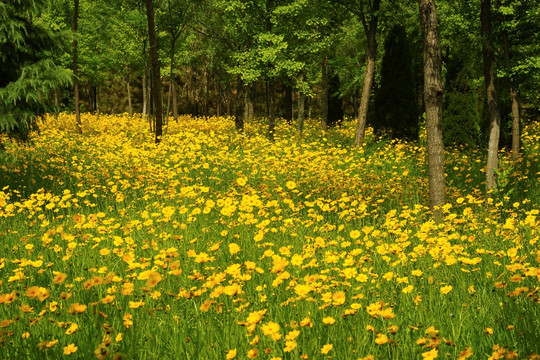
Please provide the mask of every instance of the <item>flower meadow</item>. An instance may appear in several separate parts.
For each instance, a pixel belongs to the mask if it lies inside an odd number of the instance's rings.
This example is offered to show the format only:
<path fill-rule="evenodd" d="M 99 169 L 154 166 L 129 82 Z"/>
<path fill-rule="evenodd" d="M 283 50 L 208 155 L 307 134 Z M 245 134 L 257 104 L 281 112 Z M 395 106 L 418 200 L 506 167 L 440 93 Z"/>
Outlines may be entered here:
<path fill-rule="evenodd" d="M 413 143 L 378 139 L 369 130 L 365 147 L 353 147 L 354 122 L 323 133 L 315 123 L 308 124 L 303 138 L 298 138 L 292 125 L 279 124 L 274 143 L 266 139 L 264 123 L 248 123 L 243 134 L 236 133 L 232 119 L 181 117 L 178 123 L 170 121 L 161 145 L 155 145 L 147 121 L 125 115 L 83 115 L 83 135 L 76 134 L 73 115 L 46 116 L 30 142 L 21 144 L 3 140 L 6 149 L 0 152 L 0 359 L 534 359 L 540 359 L 540 200 L 540 124 L 526 124 L 522 136 L 522 158 L 514 164 L 505 150 L 501 151 L 498 191 L 485 196 L 484 150 L 448 148 L 445 155 L 448 204 L 444 208 L 444 220 L 435 224 L 428 208 L 426 140 Z"/>

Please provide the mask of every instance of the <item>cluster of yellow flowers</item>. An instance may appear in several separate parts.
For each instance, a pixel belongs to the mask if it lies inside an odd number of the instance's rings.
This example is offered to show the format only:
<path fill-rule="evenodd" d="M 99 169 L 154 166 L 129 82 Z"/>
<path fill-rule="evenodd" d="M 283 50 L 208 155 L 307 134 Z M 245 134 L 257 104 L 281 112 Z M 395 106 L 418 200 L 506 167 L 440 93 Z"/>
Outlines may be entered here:
<path fill-rule="evenodd" d="M 287 125 L 278 126 L 275 143 L 263 138 L 261 124 L 247 124 L 244 134 L 236 133 L 231 119 L 181 117 L 178 123 L 170 121 L 161 145 L 155 145 L 147 122 L 127 115 L 105 116 L 83 115 L 83 135 L 75 134 L 73 115 L 45 118 L 41 132 L 28 144 L 10 144 L 1 156 L 11 161 L 0 164 L 0 234 L 3 250 L 0 259 L 0 353 L 41 359 L 34 351 L 87 358 L 157 357 L 184 351 L 180 357 L 223 358 L 416 358 L 431 359 L 449 357 L 465 359 L 492 353 L 490 359 L 538 358 L 538 334 L 533 331 L 538 324 L 540 267 L 540 221 L 538 204 L 531 200 L 540 175 L 533 172 L 516 174 L 524 184 L 535 183 L 520 201 L 501 195 L 487 199 L 482 195 L 481 172 L 475 173 L 477 151 L 447 150 L 449 197 L 441 224 L 432 221 L 427 207 L 426 150 L 421 144 L 377 141 L 368 130 L 369 145 L 358 149 L 343 143 L 355 131 L 351 123 L 325 134 L 309 126 L 301 141 Z M 521 162 L 539 163 L 540 126 L 533 124 L 524 130 L 523 141 L 528 150 Z M 502 154 L 502 166 L 510 166 L 507 154 Z"/>

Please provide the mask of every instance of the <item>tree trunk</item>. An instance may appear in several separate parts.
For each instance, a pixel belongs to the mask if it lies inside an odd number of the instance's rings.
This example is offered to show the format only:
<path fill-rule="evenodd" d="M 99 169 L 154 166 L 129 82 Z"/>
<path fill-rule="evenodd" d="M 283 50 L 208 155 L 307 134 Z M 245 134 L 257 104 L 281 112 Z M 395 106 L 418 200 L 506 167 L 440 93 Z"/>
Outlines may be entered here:
<path fill-rule="evenodd" d="M 292 87 L 290 84 L 286 84 L 285 93 L 285 100 L 284 104 L 285 108 L 285 115 L 284 117 L 288 124 L 291 124 L 293 119 L 293 94 Z"/>
<path fill-rule="evenodd" d="M 236 95 L 235 118 L 235 124 L 236 128 L 239 133 L 243 133 L 244 129 L 244 122 L 242 105 L 243 101 L 242 96 L 242 82 L 240 78 L 240 76 L 238 76 L 236 81 Z"/>
<path fill-rule="evenodd" d="M 298 102 L 298 131 L 299 135 L 302 135 L 304 127 L 304 116 L 305 98 L 305 94 L 301 91 L 299 91 Z"/>
<path fill-rule="evenodd" d="M 174 76 L 171 80 L 172 88 L 172 102 L 173 118 L 175 122 L 178 122 L 178 106 L 176 88 L 176 84 Z"/>
<path fill-rule="evenodd" d="M 424 79 L 424 98 L 426 114 L 427 147 L 428 155 L 428 166 L 429 188 L 430 207 L 437 222 L 442 219 L 442 212 L 441 207 L 446 203 L 445 186 L 444 159 L 444 150 L 442 130 L 442 117 L 443 89 L 441 81 L 441 71 L 442 65 L 435 2 L 435 0 L 419 0 L 419 10 L 422 29 L 423 45 Z"/>
<path fill-rule="evenodd" d="M 54 116 L 56 121 L 58 119 L 59 111 L 59 98 L 58 89 L 56 89 L 54 93 L 54 101 L 55 111 L 55 115 Z"/>
<path fill-rule="evenodd" d="M 250 84 L 247 90 L 249 95 L 248 100 L 249 98 L 248 109 L 248 121 L 251 123 L 253 123 L 254 117 L 254 85 L 252 84 Z"/>
<path fill-rule="evenodd" d="M 77 58 L 77 35 L 79 4 L 79 0 L 74 0 L 74 8 L 72 30 L 74 35 L 72 47 L 73 53 L 73 64 L 74 86 L 74 100 L 76 119 L 76 126 L 78 134 L 82 134 L 82 124 L 80 114 L 79 91 L 78 67 Z"/>
<path fill-rule="evenodd" d="M 95 98 L 96 114 L 98 119 L 99 119 L 100 113 L 99 93 L 99 88 L 97 85 L 95 88 Z"/>
<path fill-rule="evenodd" d="M 505 67 L 509 73 L 509 88 L 512 107 L 512 157 L 513 161 L 517 161 L 519 159 L 520 147 L 520 115 L 519 102 L 517 96 L 517 94 L 514 77 L 511 73 L 510 58 L 508 35 L 507 31 L 503 31 L 502 36 L 503 38 L 504 56 Z"/>
<path fill-rule="evenodd" d="M 176 107 L 177 103 L 176 98 L 176 94 L 174 80 L 174 62 L 175 48 L 176 38 L 172 37 L 171 40 L 171 50 L 170 59 L 171 57 L 170 66 L 170 74 L 169 76 L 170 80 L 169 95 L 167 111 L 167 119 L 169 118 L 170 110 L 171 97 L 172 97 L 173 111 L 173 117 L 176 122 L 178 117 L 177 114 L 177 109 Z"/>
<path fill-rule="evenodd" d="M 496 174 L 498 167 L 498 152 L 500 132 L 500 113 L 496 90 L 495 66 L 494 53 L 492 41 L 491 24 L 491 0 L 481 0 L 481 31 L 483 40 L 482 49 L 484 65 L 484 74 L 487 98 L 488 112 L 490 123 L 487 166 L 486 187 L 487 190 L 495 189 L 497 187 Z"/>
<path fill-rule="evenodd" d="M 274 79 L 270 79 L 268 86 L 268 119 L 269 123 L 268 134 L 270 140 L 274 142 L 275 136 L 276 119 L 275 116 L 275 90 Z"/>
<path fill-rule="evenodd" d="M 148 27 L 150 46 L 150 51 L 152 66 L 152 79 L 153 77 L 152 85 L 154 98 L 155 116 L 155 143 L 157 144 L 161 141 L 163 120 L 162 98 L 160 76 L 160 67 L 158 59 L 158 53 L 155 30 L 154 17 L 153 0 L 145 0 L 147 13 Z"/>
<path fill-rule="evenodd" d="M 368 43 L 367 46 L 367 59 L 366 68 L 358 113 L 358 118 L 355 136 L 354 145 L 360 147 L 363 143 L 368 112 L 370 96 L 375 69 L 377 48 L 376 35 L 378 20 L 378 15 L 373 14 L 368 27 L 367 23 L 364 27 Z M 380 0 L 373 0 L 372 10 L 374 13 L 378 12 L 380 5 Z"/>
<path fill-rule="evenodd" d="M 131 94 L 130 81 L 130 77 L 128 73 L 127 78 L 127 87 L 128 105 L 128 110 L 130 117 L 133 115 L 132 103 Z"/>
<path fill-rule="evenodd" d="M 321 125 L 323 130 L 327 130 L 328 124 L 328 57 L 324 57 L 322 64 L 322 70 L 321 68 L 322 74 L 322 106 Z"/>
<path fill-rule="evenodd" d="M 148 73 L 147 69 L 146 52 L 146 38 L 143 43 L 143 50 L 144 68 L 144 72 L 142 80 L 143 103 L 142 115 L 143 117 L 147 115 L 148 108 L 147 87 L 147 83 L 146 85 Z"/>

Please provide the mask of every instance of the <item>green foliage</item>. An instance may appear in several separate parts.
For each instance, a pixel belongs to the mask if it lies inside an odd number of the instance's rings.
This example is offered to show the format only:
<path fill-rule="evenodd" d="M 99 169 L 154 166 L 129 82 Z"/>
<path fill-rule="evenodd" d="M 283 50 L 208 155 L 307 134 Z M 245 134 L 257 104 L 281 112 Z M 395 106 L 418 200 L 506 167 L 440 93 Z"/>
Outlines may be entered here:
<path fill-rule="evenodd" d="M 451 144 L 458 145 L 465 145 L 473 147 L 479 145 L 480 127 L 479 101 L 478 90 L 474 83 L 470 67 L 462 58 L 460 55 L 456 55 L 450 60 L 447 69 L 445 98 L 443 108 L 443 130 L 444 142 L 447 146 Z"/>
<path fill-rule="evenodd" d="M 380 133 L 387 132 L 394 138 L 414 139 L 418 137 L 419 121 L 416 93 L 412 71 L 412 61 L 405 29 L 402 25 L 395 25 L 390 31 L 384 43 L 385 54 L 382 61 L 380 86 L 376 93 L 374 103 L 374 116 L 373 125 L 376 132 Z"/>
<path fill-rule="evenodd" d="M 50 59 L 50 55 L 56 46 L 54 36 L 38 23 L 34 23 L 32 19 L 39 16 L 45 5 L 45 1 L 11 1 L 0 3 L 0 132 L 8 134 L 8 136 L 20 139 L 26 139 L 30 130 L 35 126 L 37 117 L 47 111 L 47 97 L 60 86 L 67 85 L 71 80 L 71 72 L 61 67 L 54 61 Z"/>

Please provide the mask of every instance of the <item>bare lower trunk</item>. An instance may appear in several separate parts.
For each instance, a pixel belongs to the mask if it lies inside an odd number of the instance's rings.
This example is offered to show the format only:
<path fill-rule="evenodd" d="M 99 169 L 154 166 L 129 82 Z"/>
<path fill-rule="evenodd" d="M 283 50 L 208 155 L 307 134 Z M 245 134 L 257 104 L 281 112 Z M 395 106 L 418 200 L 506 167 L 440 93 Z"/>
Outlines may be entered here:
<path fill-rule="evenodd" d="M 288 124 L 291 124 L 293 119 L 293 95 L 292 86 L 288 84 L 286 85 L 285 94 L 285 113 L 284 111 L 285 115 L 284 117 Z"/>
<path fill-rule="evenodd" d="M 517 95 L 514 77 L 511 73 L 510 56 L 509 44 L 508 39 L 508 35 L 506 31 L 503 31 L 503 36 L 504 58 L 505 66 L 508 72 L 510 72 L 509 79 L 509 86 L 510 96 L 512 107 L 512 157 L 513 161 L 517 161 L 519 159 L 520 145 L 520 116 L 519 103 Z"/>
<path fill-rule="evenodd" d="M 174 77 L 173 76 L 172 83 L 172 106 L 173 118 L 175 122 L 178 122 L 178 105 L 177 100 L 176 85 Z"/>
<path fill-rule="evenodd" d="M 145 68 L 145 72 L 143 75 L 142 83 L 143 101 L 142 115 L 143 117 L 147 115 L 147 96 L 146 91 L 147 93 L 146 77 L 147 77 L 146 73 L 146 69 Z"/>
<path fill-rule="evenodd" d="M 424 74 L 424 98 L 426 114 L 427 147 L 428 153 L 428 167 L 429 189 L 430 207 L 434 214 L 435 219 L 439 222 L 442 218 L 442 212 L 441 208 L 446 202 L 445 196 L 444 151 L 442 131 L 442 117 L 443 89 L 441 79 L 441 71 L 442 65 L 435 3 L 434 0 L 419 0 L 419 5 L 420 19 L 422 27 Z"/>
<path fill-rule="evenodd" d="M 58 119 L 59 111 L 59 99 L 58 90 L 55 90 L 54 94 L 54 98 L 55 114 L 54 116 L 56 120 Z"/>
<path fill-rule="evenodd" d="M 132 116 L 133 115 L 132 102 L 131 96 L 130 81 L 129 75 L 128 74 L 127 81 L 127 87 L 128 105 L 128 111 L 130 116 Z"/>
<path fill-rule="evenodd" d="M 76 126 L 78 134 L 82 134 L 82 124 L 80 115 L 79 92 L 78 66 L 77 59 L 77 30 L 78 20 L 79 4 L 79 0 L 75 0 L 74 2 L 73 25 L 72 30 L 74 35 L 73 42 L 73 64 L 74 86 L 74 102 L 76 118 Z"/>
<path fill-rule="evenodd" d="M 487 166 L 486 187 L 487 190 L 495 189 L 497 185 L 496 173 L 498 169 L 498 152 L 500 132 L 500 112 L 496 90 L 496 86 L 494 53 L 492 41 L 491 24 L 490 20 L 491 14 L 491 0 L 481 0 L 481 29 L 483 41 L 482 51 L 483 49 L 484 74 L 487 98 L 488 112 L 490 123 Z"/>
<path fill-rule="evenodd" d="M 96 86 L 95 91 L 96 110 L 96 113 L 98 120 L 100 115 L 100 110 L 99 93 L 99 87 Z"/>
<path fill-rule="evenodd" d="M 243 133 L 244 129 L 244 125 L 243 110 L 241 105 L 242 103 L 242 83 L 240 78 L 238 75 L 237 80 L 237 85 L 236 83 L 237 89 L 236 94 L 235 115 L 235 124 L 236 128 L 239 133 Z"/>
<path fill-rule="evenodd" d="M 321 94 L 322 102 L 322 106 L 321 125 L 323 130 L 327 130 L 328 124 L 328 59 L 329 58 L 325 57 L 322 63 L 322 67 L 321 71 L 322 75 L 322 96 Z"/>
<path fill-rule="evenodd" d="M 364 139 L 370 96 L 375 69 L 377 48 L 376 35 L 378 20 L 378 15 L 373 15 L 369 24 L 369 26 L 365 23 L 364 28 L 368 42 L 366 70 L 361 94 L 360 105 L 358 112 L 358 118 L 354 143 L 355 146 L 362 146 Z M 374 0 L 372 7 L 374 12 L 378 12 L 380 5 L 380 0 Z"/>
<path fill-rule="evenodd" d="M 161 141 L 162 133 L 163 118 L 162 99 L 160 75 L 160 68 L 158 58 L 158 51 L 155 30 L 154 17 L 153 0 L 145 0 L 147 13 L 148 28 L 150 47 L 150 51 L 152 66 L 152 75 L 153 79 L 152 84 L 154 96 L 155 116 L 155 143 L 157 144 Z"/>
<path fill-rule="evenodd" d="M 299 91 L 298 102 L 298 132 L 301 136 L 302 135 L 304 127 L 304 116 L 305 98 L 305 94 L 301 91 Z"/>
<path fill-rule="evenodd" d="M 269 120 L 268 135 L 270 140 L 274 142 L 275 136 L 276 121 L 275 114 L 275 100 L 274 79 L 269 80 L 268 89 L 268 122 Z"/>

